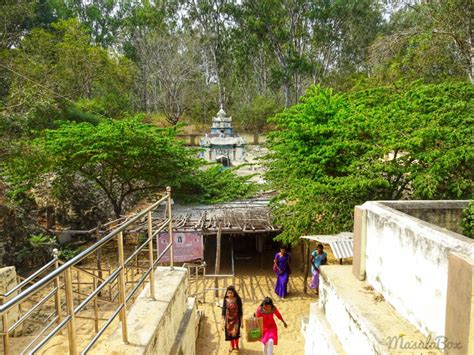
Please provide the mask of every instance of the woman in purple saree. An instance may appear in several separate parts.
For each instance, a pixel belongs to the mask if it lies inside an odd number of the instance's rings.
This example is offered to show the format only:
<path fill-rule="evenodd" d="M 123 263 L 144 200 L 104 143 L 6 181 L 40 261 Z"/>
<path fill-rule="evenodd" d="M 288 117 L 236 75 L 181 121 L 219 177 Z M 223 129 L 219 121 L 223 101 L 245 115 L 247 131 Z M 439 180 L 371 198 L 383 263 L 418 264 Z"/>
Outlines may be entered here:
<path fill-rule="evenodd" d="M 275 292 L 280 298 L 280 299 L 284 298 L 287 294 L 287 287 L 289 279 L 290 269 L 289 264 L 290 258 L 290 254 L 287 253 L 286 247 L 282 246 L 279 252 L 275 254 L 273 269 L 277 276 L 277 279 L 275 287 Z"/>

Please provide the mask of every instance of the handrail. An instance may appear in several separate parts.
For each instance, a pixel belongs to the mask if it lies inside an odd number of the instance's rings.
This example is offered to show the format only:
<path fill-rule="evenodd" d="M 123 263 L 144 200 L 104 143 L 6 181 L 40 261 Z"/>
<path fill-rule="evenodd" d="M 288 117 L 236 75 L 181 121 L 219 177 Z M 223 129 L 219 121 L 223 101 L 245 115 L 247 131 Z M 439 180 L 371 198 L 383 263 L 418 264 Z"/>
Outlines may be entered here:
<path fill-rule="evenodd" d="M 22 282 L 18 284 L 14 287 L 3 294 L 0 294 L 0 297 L 6 298 L 22 287 L 26 284 L 31 282 L 31 281 L 50 267 L 55 264 L 55 259 L 53 259 L 46 264 L 31 275 L 23 280 Z M 0 314 L 1 312 L 1 306 L 0 308 Z"/>
<path fill-rule="evenodd" d="M 125 230 L 128 226 L 132 224 L 137 220 L 143 217 L 147 213 L 157 207 L 170 196 L 170 192 L 168 191 L 162 198 L 133 217 L 123 224 L 113 230 L 103 238 L 68 261 L 28 288 L 6 302 L 2 305 L 0 305 L 0 315 L 6 312 L 12 308 L 17 304 L 32 294 L 36 293 L 38 291 L 51 281 L 56 278 L 69 268 L 74 266 L 95 251 L 115 237 L 121 232 Z"/>
<path fill-rule="evenodd" d="M 55 312 L 50 315 L 47 320 L 56 315 L 24 349 L 23 352 L 35 353 L 60 331 L 67 326 L 67 331 L 70 354 L 74 355 L 78 354 L 77 329 L 76 319 L 82 318 L 94 320 L 96 334 L 81 352 L 83 354 L 90 350 L 114 319 L 119 315 L 122 332 L 122 340 L 128 344 L 127 317 L 127 304 L 144 283 L 148 280 L 150 288 L 150 298 L 155 301 L 154 272 L 158 263 L 166 253 L 170 253 L 170 266 L 173 271 L 173 228 L 171 190 L 168 186 L 165 194 L 157 201 L 140 212 L 123 220 L 123 223 L 112 230 L 104 237 L 67 262 L 63 262 L 58 259 L 58 251 L 54 250 L 54 258 L 37 271 L 21 282 L 6 294 L 0 296 L 0 318 L 3 324 L 0 334 L 3 339 L 3 350 L 6 355 L 11 354 L 10 345 L 10 333 L 16 329 L 34 313 L 54 296 Z M 76 267 L 78 263 L 97 252 L 107 243 L 112 241 L 117 245 L 118 256 L 117 265 L 112 272 L 109 267 L 109 277 L 103 277 Z M 148 239 L 127 258 L 124 257 L 124 232 L 134 228 L 135 223 L 142 219 L 147 221 Z M 108 286 L 112 304 L 117 297 L 118 303 L 110 319 L 100 317 L 98 305 L 101 292 Z M 134 259 L 138 260 L 140 252 L 144 251 L 148 246 L 148 267 L 144 269 L 138 281 L 134 281 L 134 272 L 132 272 L 132 282 L 128 281 L 128 269 L 137 267 L 130 264 Z M 30 300 L 32 295 L 53 284 L 54 288 L 22 315 L 21 303 Z M 169 240 L 161 254 L 158 246 L 154 251 L 154 242 L 158 243 L 159 234 L 167 227 Z M 157 210 L 166 201 L 164 220 L 157 225 L 153 226 L 152 219 L 152 212 Z M 87 289 L 86 293 L 81 293 L 80 272 L 92 277 L 92 290 Z M 8 324 L 8 311 L 14 307 L 19 307 L 20 313 L 18 320 L 14 320 L 12 324 Z M 92 302 L 94 315 L 92 318 L 79 315 Z M 75 306 L 74 293 L 84 296 L 84 300 L 79 297 L 79 304 Z M 77 283 L 73 282 L 72 271 L 77 271 Z M 112 298 L 112 288 L 115 284 L 118 293 Z M 99 330 L 99 320 L 107 321 Z M 133 284 L 130 291 L 126 289 L 129 283 Z M 63 285 L 60 284 L 60 277 L 63 277 Z M 51 330 L 51 326 L 56 322 L 56 327 Z M 55 267 L 50 273 L 47 268 Z M 65 296 L 65 302 L 60 301 Z M 78 289 L 73 290 L 76 284 Z M 7 295 L 11 297 L 8 301 Z"/>

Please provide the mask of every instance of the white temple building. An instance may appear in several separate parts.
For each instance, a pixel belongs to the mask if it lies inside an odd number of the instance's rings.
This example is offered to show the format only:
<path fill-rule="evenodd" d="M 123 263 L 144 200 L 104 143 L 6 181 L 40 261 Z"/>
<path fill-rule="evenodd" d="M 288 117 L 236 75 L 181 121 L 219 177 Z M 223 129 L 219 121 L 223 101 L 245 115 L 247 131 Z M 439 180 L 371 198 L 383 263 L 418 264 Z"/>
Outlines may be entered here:
<path fill-rule="evenodd" d="M 202 151 L 200 156 L 210 162 L 219 162 L 226 166 L 231 166 L 235 162 L 243 162 L 245 157 L 245 143 L 244 139 L 237 135 L 234 135 L 232 124 L 232 118 L 226 114 L 222 107 L 212 121 L 211 133 L 201 138 L 200 145 L 204 150 Z"/>

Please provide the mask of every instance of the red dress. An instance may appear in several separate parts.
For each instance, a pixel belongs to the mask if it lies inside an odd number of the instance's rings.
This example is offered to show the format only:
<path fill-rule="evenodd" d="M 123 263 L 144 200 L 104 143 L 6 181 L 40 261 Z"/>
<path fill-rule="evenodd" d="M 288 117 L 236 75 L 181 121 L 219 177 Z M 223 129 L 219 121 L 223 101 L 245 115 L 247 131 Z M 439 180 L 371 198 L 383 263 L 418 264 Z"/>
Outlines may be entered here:
<path fill-rule="evenodd" d="M 276 323 L 274 319 L 274 314 L 279 320 L 283 321 L 282 317 L 277 308 L 273 306 L 273 311 L 269 313 L 265 313 L 265 312 L 261 306 L 257 307 L 256 316 L 263 318 L 263 335 L 261 341 L 265 345 L 269 339 L 273 339 L 274 345 L 278 345 L 278 329 Z"/>

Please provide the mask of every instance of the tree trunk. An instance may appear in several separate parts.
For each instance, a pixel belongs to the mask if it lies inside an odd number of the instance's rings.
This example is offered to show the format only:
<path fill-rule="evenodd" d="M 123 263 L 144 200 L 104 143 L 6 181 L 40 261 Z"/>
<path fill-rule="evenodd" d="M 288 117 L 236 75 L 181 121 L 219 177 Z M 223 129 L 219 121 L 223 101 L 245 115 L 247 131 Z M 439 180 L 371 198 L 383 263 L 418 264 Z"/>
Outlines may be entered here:
<path fill-rule="evenodd" d="M 290 91 L 288 79 L 285 79 L 285 81 L 283 85 L 285 101 L 285 107 L 289 107 L 290 105 Z"/>
<path fill-rule="evenodd" d="M 471 14 L 469 17 L 469 22 L 470 42 L 470 69 L 469 78 L 471 83 L 474 84 L 474 29 L 472 16 L 474 11 L 470 10 Z M 471 10 L 474 6 L 474 5 L 471 5 Z"/>

